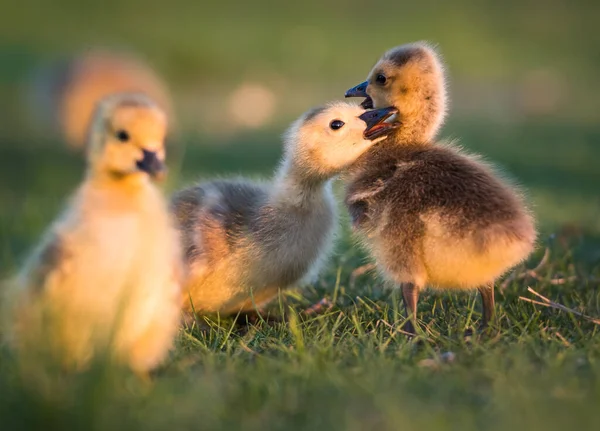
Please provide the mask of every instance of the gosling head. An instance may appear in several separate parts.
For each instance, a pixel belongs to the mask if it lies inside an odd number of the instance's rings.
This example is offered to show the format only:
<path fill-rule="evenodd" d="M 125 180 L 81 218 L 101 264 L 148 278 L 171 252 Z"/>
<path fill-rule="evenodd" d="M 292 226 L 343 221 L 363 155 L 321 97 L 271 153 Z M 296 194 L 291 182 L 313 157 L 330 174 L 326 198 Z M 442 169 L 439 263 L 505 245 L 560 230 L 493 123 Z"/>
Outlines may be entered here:
<path fill-rule="evenodd" d="M 423 42 L 418 42 L 395 47 L 386 52 L 371 70 L 366 81 L 346 91 L 346 97 L 366 97 L 362 105 L 366 108 L 392 106 L 398 108 L 402 125 L 396 132 L 398 137 L 402 140 L 427 142 L 434 138 L 445 118 L 447 99 L 443 66 L 439 56 L 432 47 Z"/>
<path fill-rule="evenodd" d="M 322 107 L 315 108 L 307 112 L 292 125 L 286 134 L 285 157 L 286 163 L 291 163 L 291 167 L 305 179 L 314 181 L 325 180 L 331 178 L 350 166 L 357 159 L 374 144 L 384 139 L 386 135 L 397 127 L 398 123 L 393 121 L 397 112 L 397 108 L 389 107 L 376 110 L 366 111 L 357 105 L 340 102 L 336 102 Z"/>
<path fill-rule="evenodd" d="M 167 121 L 166 114 L 150 99 L 144 95 L 123 93 L 107 97 L 99 102 L 92 122 L 87 150 L 90 173 L 97 175 L 107 175 L 114 178 L 145 178 L 149 177 L 161 179 L 165 173 L 165 148 L 164 143 L 167 130 Z"/>

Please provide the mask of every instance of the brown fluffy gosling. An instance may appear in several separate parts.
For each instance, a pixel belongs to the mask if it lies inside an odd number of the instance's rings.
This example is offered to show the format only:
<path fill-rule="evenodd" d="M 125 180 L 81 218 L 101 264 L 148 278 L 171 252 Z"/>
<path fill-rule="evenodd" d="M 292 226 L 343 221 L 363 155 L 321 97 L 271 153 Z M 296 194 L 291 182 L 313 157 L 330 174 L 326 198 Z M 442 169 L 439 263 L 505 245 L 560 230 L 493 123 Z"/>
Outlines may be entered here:
<path fill-rule="evenodd" d="M 242 312 L 253 313 L 278 296 L 278 290 L 301 285 L 315 276 L 332 247 L 337 220 L 330 180 L 350 165 L 395 125 L 385 123 L 397 110 L 388 109 L 366 112 L 358 106 L 339 102 L 309 111 L 293 124 L 286 134 L 283 160 L 272 181 L 260 183 L 243 179 L 208 182 L 182 190 L 173 197 L 173 208 L 180 225 L 188 277 L 184 287 L 184 309 L 188 312 L 231 314 Z"/>
<path fill-rule="evenodd" d="M 142 374 L 158 365 L 165 357 L 171 347 L 180 323 L 181 281 L 181 260 L 177 232 L 173 225 L 166 200 L 151 180 L 164 172 L 166 116 L 152 101 L 141 95 L 122 94 L 110 97 L 100 103 L 93 120 L 87 151 L 88 163 L 87 175 L 59 219 L 51 227 L 17 278 L 11 297 L 14 341 L 19 348 L 34 348 L 47 342 L 53 359 L 69 369 L 82 369 L 97 354 L 107 348 L 113 358 Z"/>
<path fill-rule="evenodd" d="M 527 258 L 534 248 L 536 233 L 533 219 L 518 191 L 495 174 L 492 168 L 477 157 L 466 155 L 455 147 L 436 143 L 434 139 L 444 119 L 446 108 L 446 94 L 443 68 L 439 57 L 431 47 L 421 42 L 397 47 L 386 52 L 369 73 L 368 80 L 347 91 L 346 97 L 366 97 L 363 107 L 395 106 L 401 126 L 384 141 L 363 155 L 351 169 L 347 178 L 346 202 L 355 227 L 386 278 L 401 286 L 406 310 L 412 321 L 407 322 L 406 329 L 414 333 L 419 292 L 427 285 L 442 289 L 479 289 L 483 304 L 482 326 L 486 326 L 494 314 L 494 281 L 510 268 Z"/>

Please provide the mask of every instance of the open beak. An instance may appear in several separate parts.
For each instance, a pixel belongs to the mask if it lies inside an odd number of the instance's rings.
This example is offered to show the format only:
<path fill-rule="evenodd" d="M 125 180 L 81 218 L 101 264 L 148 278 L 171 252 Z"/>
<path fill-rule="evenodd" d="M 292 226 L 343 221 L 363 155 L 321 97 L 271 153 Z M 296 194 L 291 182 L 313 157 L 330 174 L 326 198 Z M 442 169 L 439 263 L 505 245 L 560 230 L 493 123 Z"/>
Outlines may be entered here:
<path fill-rule="evenodd" d="M 366 90 L 368 86 L 368 81 L 365 81 L 350 89 L 346 91 L 345 96 L 346 98 L 351 97 L 364 97 L 365 99 L 361 104 L 362 107 L 366 109 L 373 109 L 373 102 L 371 98 L 367 93 Z"/>
<path fill-rule="evenodd" d="M 139 170 L 146 172 L 154 178 L 162 177 L 162 174 L 166 171 L 165 166 L 163 162 L 159 160 L 155 152 L 149 151 L 142 148 L 143 154 L 142 160 L 137 160 L 136 164 Z"/>
<path fill-rule="evenodd" d="M 367 111 L 358 117 L 365 122 L 367 126 L 363 133 L 364 137 L 369 140 L 373 140 L 379 137 L 387 135 L 393 130 L 399 127 L 400 123 L 397 119 L 398 109 L 394 107 L 388 107 Z"/>

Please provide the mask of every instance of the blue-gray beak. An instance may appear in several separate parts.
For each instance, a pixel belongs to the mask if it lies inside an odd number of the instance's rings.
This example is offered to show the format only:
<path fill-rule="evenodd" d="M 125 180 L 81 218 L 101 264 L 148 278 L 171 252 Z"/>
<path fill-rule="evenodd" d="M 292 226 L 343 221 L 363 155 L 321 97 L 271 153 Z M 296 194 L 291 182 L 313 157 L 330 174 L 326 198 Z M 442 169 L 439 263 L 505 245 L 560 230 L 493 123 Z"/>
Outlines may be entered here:
<path fill-rule="evenodd" d="M 394 129 L 398 128 L 401 124 L 397 120 L 386 122 L 389 118 L 398 113 L 398 109 L 394 107 L 386 107 L 367 111 L 358 117 L 365 122 L 367 126 L 362 135 L 367 139 L 372 140 L 390 133 Z"/>
<path fill-rule="evenodd" d="M 368 95 L 366 91 L 368 85 L 368 81 L 365 81 L 346 91 L 345 96 L 346 98 L 351 97 L 368 97 Z"/>
<path fill-rule="evenodd" d="M 137 167 L 142 171 L 146 172 L 153 177 L 157 177 L 157 176 L 166 169 L 164 163 L 159 160 L 155 152 L 150 151 L 143 149 L 143 156 L 142 160 L 137 161 Z"/>
<path fill-rule="evenodd" d="M 367 94 L 366 90 L 368 86 L 368 81 L 365 81 L 350 89 L 346 91 L 345 96 L 346 98 L 351 97 L 364 97 L 365 99 L 361 104 L 362 107 L 366 109 L 373 109 L 373 102 L 371 98 Z"/>

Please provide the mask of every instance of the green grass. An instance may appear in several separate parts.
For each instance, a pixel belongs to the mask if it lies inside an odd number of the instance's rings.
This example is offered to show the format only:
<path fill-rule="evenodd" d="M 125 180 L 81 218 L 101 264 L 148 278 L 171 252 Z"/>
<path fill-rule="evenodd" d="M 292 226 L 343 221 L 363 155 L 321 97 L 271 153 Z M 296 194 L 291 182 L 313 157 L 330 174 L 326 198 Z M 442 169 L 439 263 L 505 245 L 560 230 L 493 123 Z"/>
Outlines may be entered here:
<path fill-rule="evenodd" d="M 551 250 L 550 260 L 539 272 L 539 279 L 518 278 L 496 294 L 498 319 L 493 336 L 464 338 L 465 329 L 476 327 L 481 316 L 479 299 L 473 293 L 424 293 L 419 308 L 421 322 L 426 331 L 417 341 L 408 341 L 398 329 L 405 319 L 395 291 L 387 290 L 373 274 L 364 274 L 351 283 L 351 273 L 366 261 L 365 253 L 354 246 L 346 226 L 334 257 L 317 284 L 286 296 L 273 306 L 291 316 L 289 323 L 257 323 L 244 332 L 232 327 L 232 320 L 200 320 L 204 330 L 189 328 L 180 332 L 176 349 L 165 365 L 153 375 L 149 385 L 126 372 L 101 363 L 83 375 L 42 374 L 35 379 L 22 377 L 21 366 L 7 351 L 0 352 L 0 428 L 4 430 L 42 429 L 107 429 L 296 430 L 305 429 L 382 430 L 533 430 L 596 429 L 600 416 L 600 327 L 573 314 L 529 304 L 518 297 L 533 297 L 528 287 L 576 311 L 600 317 L 600 238 L 596 166 L 598 129 L 565 124 L 526 124 L 503 128 L 454 122 L 445 129 L 445 136 L 460 136 L 463 145 L 498 162 L 528 189 L 542 227 L 539 249 L 525 266 L 531 268 L 541 259 L 545 246 Z M 56 213 L 83 173 L 80 157 L 63 151 L 59 145 L 29 146 L 7 141 L 0 149 L 0 273 L 10 275 Z M 203 136 L 188 137 L 185 150 L 172 151 L 172 189 L 199 177 L 230 173 L 269 174 L 280 155 L 277 135 L 261 133 L 205 146 Z M 325 297 L 335 305 L 323 315 L 303 320 L 298 312 Z M 551 277 L 577 277 L 563 285 L 552 285 Z"/>
<path fill-rule="evenodd" d="M 368 276 L 360 278 L 357 288 L 349 288 L 350 271 L 359 263 L 359 254 L 349 250 L 330 267 L 322 281 L 323 287 L 312 288 L 286 301 L 292 317 L 287 325 L 259 323 L 244 333 L 232 330 L 231 321 L 205 321 L 203 331 L 191 329 L 181 331 L 177 349 L 170 361 L 156 373 L 148 387 L 122 371 L 100 367 L 80 376 L 44 379 L 41 385 L 31 388 L 18 380 L 15 365 L 4 354 L 0 376 L 0 419 L 7 429 L 229 429 L 346 429 L 350 430 L 389 429 L 465 430 L 470 429 L 593 429 L 599 418 L 597 407 L 600 402 L 600 350 L 598 326 L 562 312 L 537 308 L 518 299 L 525 291 L 526 282 L 514 283 L 498 294 L 498 335 L 467 340 L 462 336 L 465 329 L 476 324 L 481 315 L 474 295 L 425 295 L 420 305 L 421 318 L 429 333 L 419 342 L 411 342 L 395 330 L 404 320 L 393 294 L 382 291 L 379 283 Z M 577 272 L 581 278 L 565 286 L 554 287 L 543 281 L 531 283 L 538 291 L 569 306 L 591 314 L 600 314 L 600 296 L 594 285 L 586 281 L 589 268 L 570 269 L 574 262 L 570 252 L 558 248 L 543 276 L 560 271 L 569 274 Z M 324 315 L 302 321 L 294 312 L 325 296 L 335 301 L 335 307 Z M 454 360 L 447 362 L 448 352 L 454 353 Z"/>

